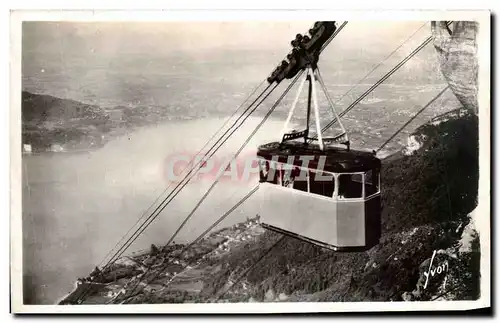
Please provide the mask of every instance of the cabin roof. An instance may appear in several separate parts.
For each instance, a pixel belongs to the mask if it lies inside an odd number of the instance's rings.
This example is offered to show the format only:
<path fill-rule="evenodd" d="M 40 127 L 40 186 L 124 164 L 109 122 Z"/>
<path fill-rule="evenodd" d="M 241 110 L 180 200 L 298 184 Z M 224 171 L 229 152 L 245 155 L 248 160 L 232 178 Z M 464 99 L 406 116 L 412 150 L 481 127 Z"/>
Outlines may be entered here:
<path fill-rule="evenodd" d="M 336 147 L 326 147 L 323 152 L 317 144 L 307 144 L 292 141 L 283 143 L 275 142 L 262 145 L 258 147 L 257 156 L 270 160 L 274 159 L 282 163 L 289 163 L 289 156 L 295 156 L 293 164 L 296 166 L 302 166 L 303 160 L 299 156 L 314 156 L 314 159 L 309 162 L 308 168 L 317 169 L 321 156 L 324 156 L 324 170 L 330 172 L 339 173 L 367 171 L 371 169 L 380 168 L 381 164 L 380 160 L 377 158 L 373 152 L 356 150 L 349 150 Z"/>

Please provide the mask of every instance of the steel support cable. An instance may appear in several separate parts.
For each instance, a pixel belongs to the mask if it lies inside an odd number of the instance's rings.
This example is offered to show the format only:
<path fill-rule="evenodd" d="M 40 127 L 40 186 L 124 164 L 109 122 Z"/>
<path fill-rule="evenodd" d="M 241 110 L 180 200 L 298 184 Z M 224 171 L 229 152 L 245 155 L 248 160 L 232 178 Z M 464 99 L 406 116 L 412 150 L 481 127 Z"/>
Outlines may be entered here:
<path fill-rule="evenodd" d="M 345 26 L 349 22 L 345 21 L 334 33 L 327 42 L 328 43 L 325 43 L 320 52 L 324 50 L 333 39 L 334 38 L 336 37 Z M 269 89 L 270 85 L 269 85 L 259 97 L 252 103 L 242 115 L 257 101 L 263 93 Z M 264 81 L 260 83 L 260 84 L 253 92 L 249 97 L 261 86 Z M 112 262 L 117 259 L 111 259 L 108 263 L 108 264 Z M 202 158 L 198 164 L 201 164 L 203 160 Z M 240 115 L 240 118 L 233 123 L 233 126 L 241 117 Z M 157 204 L 155 203 L 159 200 L 157 199 L 152 205 Z M 215 135 L 208 141 L 210 142 L 215 136 Z M 139 221 L 135 223 L 133 227 L 135 227 Z M 131 230 L 131 229 L 126 233 L 128 234 Z M 147 209 L 149 210 L 152 206 L 151 206 Z M 246 98 L 248 99 L 244 101 L 246 102 L 249 98 Z M 207 143 L 204 147 L 209 143 L 207 141 Z M 217 143 L 217 142 L 213 145 L 215 146 Z M 188 174 L 185 178 L 190 174 L 188 172 Z M 179 186 L 180 185 L 178 185 L 174 190 Z M 231 117 L 227 120 L 231 119 L 232 115 Z M 226 132 L 224 135 L 228 132 L 226 130 Z M 145 216 L 143 215 L 141 218 L 142 218 Z M 123 241 L 123 238 L 120 240 Z M 109 252 L 108 255 L 105 257 L 109 256 Z M 222 137 L 218 139 L 220 140 Z M 115 247 L 113 249 L 117 247 L 115 245 Z M 270 93 L 266 96 L 267 97 Z M 300 75 L 302 73 L 301 71 Z M 234 112 L 233 116 L 235 114 Z M 203 149 L 204 148 L 200 149 L 203 150 Z M 206 156 L 207 155 L 203 156 L 206 157 Z M 155 209 L 154 213 L 156 211 Z M 242 105 L 243 106 L 244 102 Z M 239 107 L 238 110 L 240 109 Z M 191 160 L 190 163 L 192 162 Z M 163 192 L 162 195 L 164 194 Z M 162 204 L 161 202 L 160 205 Z M 145 213 L 147 212 L 146 210 Z M 196 167 L 195 165 L 194 167 Z M 147 219 L 146 221 L 148 221 Z M 113 258 L 115 258 L 114 256 Z M 274 88 L 273 89 L 274 91 Z M 224 125 L 223 126 L 224 128 Z M 219 147 L 220 149 L 220 146 Z M 182 183 L 182 180 L 181 181 Z M 168 191 L 168 188 L 167 189 Z"/>
<path fill-rule="evenodd" d="M 449 86 L 447 86 L 443 89 L 431 100 L 422 108 L 394 134 L 385 142 L 383 143 L 377 151 L 378 152 L 389 142 L 395 137 L 419 115 L 427 108 L 435 102 L 445 91 L 449 89 Z M 277 244 L 276 242 L 267 252 L 248 269 L 244 273 L 226 290 L 217 297 L 217 301 L 234 286 L 253 268 L 272 250 Z M 422 169 L 423 169 L 427 166 L 423 166 Z"/>
<path fill-rule="evenodd" d="M 257 185 L 239 201 L 225 213 L 215 222 L 199 236 L 187 246 L 184 248 L 182 252 L 184 252 L 195 244 L 199 242 L 199 241 L 229 215 L 248 199 L 251 196 L 258 190 L 259 186 Z"/>
<path fill-rule="evenodd" d="M 392 136 L 376 151 L 378 152 L 403 129 L 409 124 L 428 107 L 434 103 L 443 93 L 450 88 L 447 86 L 443 89 L 431 100 L 421 109 L 407 122 Z M 274 244 L 250 267 L 230 286 L 224 292 L 220 293 L 216 300 L 218 300 L 234 286 L 236 286 L 238 282 L 260 262 L 266 255 L 270 253 L 271 250 L 277 246 L 277 244 L 285 237 L 284 235 Z M 421 169 L 423 170 L 428 165 L 424 164 Z M 305 263 L 309 263 L 309 261 Z"/>
<path fill-rule="evenodd" d="M 237 157 L 242 150 L 253 136 L 260 128 L 263 124 L 269 117 L 276 107 L 281 101 L 297 80 L 301 75 L 303 71 L 301 71 L 296 77 L 285 91 L 271 108 L 268 112 L 264 118 L 255 129 L 238 151 L 233 157 L 233 159 Z M 166 245 L 173 241 L 182 228 L 187 222 L 194 213 L 195 210 L 200 206 L 203 201 L 208 195 L 213 188 L 217 183 L 221 176 L 219 176 L 195 207 L 194 211 L 190 212 L 190 213 L 184 220 L 179 227 L 171 237 L 168 241 Z M 147 221 L 146 227 L 150 225 L 163 210 L 166 207 L 162 207 L 159 211 L 154 217 L 150 217 Z M 243 122 L 254 112 L 266 97 L 250 112 Z M 176 197 L 176 196 L 180 191 L 187 183 L 187 181 L 181 188 L 180 190 L 176 192 L 172 199 Z M 139 233 L 140 236 L 145 229 L 144 227 Z M 234 133 L 237 129 L 233 130 L 233 134 Z"/>
<path fill-rule="evenodd" d="M 347 113 L 360 102 L 368 95 L 386 80 L 391 76 L 401 67 L 412 58 L 421 50 L 432 41 L 433 37 L 430 36 L 420 45 L 392 69 L 388 72 L 380 79 L 353 102 L 343 111 L 338 115 L 341 117 Z M 337 120 L 335 119 L 329 123 L 322 129 L 322 133 L 335 124 Z"/>
<path fill-rule="evenodd" d="M 390 58 L 402 47 L 420 31 L 426 24 L 427 26 L 427 22 L 423 24 L 414 32 L 407 38 L 396 48 L 390 53 L 381 61 L 378 64 L 374 65 L 372 69 L 362 78 L 346 92 L 337 100 L 334 103 L 335 106 L 338 103 L 345 97 L 350 93 L 359 85 L 365 80 L 376 70 L 384 63 Z"/>
<path fill-rule="evenodd" d="M 218 295 L 217 300 L 218 300 L 234 286 L 254 268 L 266 256 L 285 238 L 284 234 L 280 239 L 273 244 L 258 260 L 243 272 L 240 276 L 228 289 Z M 449 87 L 449 85 L 442 90 L 430 101 L 421 109 L 394 134 L 385 142 L 382 145 L 377 151 L 379 151 L 409 124 L 429 106 L 437 100 Z M 422 28 L 426 25 L 424 24 L 415 32 L 402 44 L 391 53 L 386 59 L 390 57 L 410 39 Z M 401 65 L 403 64 L 412 57 L 425 46 L 428 44 L 426 40 L 422 45 L 417 48 L 414 54 L 412 53 L 408 59 L 404 59 Z M 388 73 L 389 74 L 386 78 L 382 78 L 379 82 L 382 82 L 393 74 L 401 66 L 398 66 L 395 70 Z M 363 78 L 365 78 L 370 74 L 384 62 L 380 63 L 371 71 Z M 257 190 L 258 186 L 248 194 L 252 194 Z M 242 203 L 241 202 L 231 209 L 233 210 Z M 204 232 L 208 232 L 215 226 L 213 226 Z M 196 243 L 198 239 L 193 242 L 190 246 Z M 347 110 L 343 115 L 348 112 Z M 359 82 L 361 82 L 365 79 L 363 79 Z M 244 199 L 248 198 L 248 195 Z M 344 96 L 348 94 L 346 93 Z"/>
<path fill-rule="evenodd" d="M 203 146 L 198 151 L 191 159 L 183 170 L 182 170 L 180 175 L 184 174 L 188 169 L 188 168 L 208 145 L 226 126 L 229 122 L 241 109 L 257 91 L 267 80 L 263 80 L 251 93 L 245 100 L 225 121 L 219 128 Z M 174 183 L 170 183 L 156 199 L 142 214 L 139 218 L 123 236 L 113 248 L 109 251 L 101 262 L 98 266 L 100 267 L 111 254 L 124 240 L 136 225 L 140 223 L 140 222 L 152 208 L 160 199 L 171 187 Z"/>
<path fill-rule="evenodd" d="M 302 69 L 297 75 L 274 104 L 273 105 L 266 114 L 263 119 L 252 132 L 238 150 L 233 156 L 226 166 L 227 167 L 230 165 L 231 161 L 238 157 L 238 156 L 242 151 L 251 139 L 267 120 L 274 111 L 279 104 L 297 81 L 303 73 Z M 208 196 L 219 181 L 223 173 L 221 172 L 214 182 L 204 194 L 200 200 L 196 204 L 192 211 L 188 214 L 180 225 L 165 245 L 166 247 L 174 240 L 177 235 L 182 229 L 190 219 Z M 150 225 L 155 219 L 159 213 L 155 217 L 150 220 L 146 227 Z M 141 278 L 136 285 L 137 287 L 142 280 Z M 251 113 L 247 117 L 258 107 L 258 104 Z M 145 228 L 138 234 L 140 235 Z M 146 273 L 142 275 L 145 277 Z M 262 99 L 265 100 L 266 98 Z"/>
<path fill-rule="evenodd" d="M 123 244 L 114 255 L 101 270 L 101 274 L 115 261 L 119 258 L 147 227 L 153 221 L 149 221 L 152 217 L 156 218 L 161 212 L 178 194 L 189 182 L 196 174 L 196 172 L 191 175 L 191 174 L 196 166 L 200 166 L 197 170 L 201 169 L 203 162 L 207 155 L 220 141 L 250 109 L 270 87 L 272 85 L 268 85 L 264 91 L 259 95 L 233 124 L 205 154 L 205 155 L 186 175 L 160 204 L 136 230 L 131 237 L 128 238 L 124 245 Z M 277 85 L 269 91 L 259 103 L 231 133 L 228 137 L 226 137 L 215 151 L 211 152 L 211 154 L 208 158 L 212 157 L 217 151 L 246 120 L 256 109 L 274 90 L 278 86 Z M 178 190 L 172 198 L 169 197 L 178 189 Z M 82 298 L 86 293 L 87 292 L 82 292 Z M 160 210 L 156 216 L 154 215 L 160 208 Z M 186 178 L 188 178 L 186 182 L 182 183 Z"/>
<path fill-rule="evenodd" d="M 434 103 L 445 91 L 449 89 L 449 86 L 447 86 L 443 89 L 431 100 L 422 108 L 394 134 L 385 142 L 378 148 L 377 153 L 389 142 L 395 137 L 419 115 L 428 107 Z M 237 280 L 228 287 L 225 291 L 221 292 L 217 298 L 217 300 L 220 300 L 224 294 L 228 292 L 232 288 L 238 284 L 240 280 L 244 277 L 261 261 L 262 261 L 265 256 L 270 253 L 271 250 L 275 248 L 278 244 L 285 236 L 283 235 L 280 239 L 267 250 L 257 261 L 240 275 Z M 425 164 L 422 167 L 422 171 L 426 166 Z M 309 263 L 309 261 L 305 263 Z"/>
<path fill-rule="evenodd" d="M 123 254 L 130 246 L 162 212 L 166 207 L 180 192 L 190 181 L 197 174 L 192 174 L 184 183 L 180 182 L 161 204 L 148 217 L 127 241 L 118 251 L 101 272 L 102 274 L 106 268 Z M 230 137 L 238 128 L 242 126 L 247 119 L 274 90 L 278 85 L 277 83 L 260 101 L 243 120 L 229 135 L 211 154 L 208 158 L 212 157 L 215 153 Z M 287 91 L 291 88 L 303 71 L 301 71 L 290 85 Z M 272 109 L 273 111 L 276 107 L 277 103 L 281 101 L 284 96 L 283 94 Z M 190 171 L 184 179 L 190 175 L 191 171 Z M 265 120 L 269 117 L 269 113 L 264 119 Z M 82 299 L 85 295 L 85 291 L 82 296 Z M 242 114 L 244 115 L 248 110 L 248 109 Z M 265 91 L 271 86 L 269 85 Z M 250 107 L 256 102 L 254 101 Z M 260 127 L 262 125 L 263 121 L 259 126 Z"/>
<path fill-rule="evenodd" d="M 430 101 L 425 105 L 412 117 L 404 124 L 390 137 L 376 150 L 376 153 L 380 152 L 387 144 L 391 141 L 406 127 L 417 117 L 427 108 L 435 102 L 445 91 L 449 89 L 449 85 L 443 89 Z"/>
<path fill-rule="evenodd" d="M 263 120 L 259 124 L 241 146 L 230 161 L 227 164 L 225 169 L 230 166 L 231 161 L 238 157 L 239 155 L 257 132 L 267 120 L 278 105 L 286 95 L 296 82 L 302 74 L 302 70 L 290 84 L 288 87 L 267 113 Z M 203 202 L 208 196 L 219 181 L 223 174 L 223 172 L 221 172 L 218 177 L 206 192 L 190 213 L 182 223 L 171 238 L 168 240 L 167 245 L 172 241 L 196 211 Z"/>
<path fill-rule="evenodd" d="M 177 189 L 177 191 L 173 192 L 165 199 L 166 203 L 158 207 L 145 222 L 147 222 L 146 227 L 153 221 L 149 219 L 155 219 L 165 208 L 180 192 L 196 175 L 195 173 L 191 174 L 188 174 L 189 178 L 183 183 L 182 182 L 173 190 Z M 242 123 L 235 128 L 231 132 L 227 138 L 221 142 L 215 150 L 211 152 L 207 159 L 211 158 L 224 143 L 229 139 L 232 134 L 238 130 L 248 118 L 259 106 L 262 102 L 262 101 L 257 105 L 256 105 L 248 115 L 243 119 Z M 265 100 L 271 93 L 270 91 L 262 100 Z M 141 234 L 145 228 L 144 228 L 137 234 Z"/>
<path fill-rule="evenodd" d="M 249 192 L 242 198 L 232 207 L 221 216 L 208 228 L 195 239 L 186 246 L 181 249 L 179 256 L 183 255 L 183 254 L 202 239 L 234 211 L 249 198 L 258 190 L 259 186 L 257 185 Z M 134 286 L 132 289 L 131 296 L 134 296 L 135 289 L 141 284 L 142 278 Z M 161 270 L 158 270 L 158 274 L 154 276 L 152 281 L 158 277 Z M 168 263 L 161 266 L 167 267 L 172 263 Z M 146 273 L 141 277 L 146 277 Z"/>
<path fill-rule="evenodd" d="M 346 25 L 347 25 L 348 21 L 344 21 L 335 31 L 332 35 L 323 45 L 320 51 L 320 54 L 329 44 Z"/>
<path fill-rule="evenodd" d="M 107 267 L 110 263 L 114 262 L 137 238 L 151 223 L 163 210 L 182 189 L 193 177 L 192 177 L 187 180 L 187 181 L 179 190 L 170 201 L 168 201 L 166 205 L 163 206 L 157 214 L 157 215 L 152 218 L 152 220 L 150 220 L 151 218 L 161 205 L 163 202 L 160 205 L 143 224 L 149 221 L 149 222 L 143 229 L 139 229 L 135 231 L 140 233 L 136 235 L 135 233 L 133 234 L 137 236 L 134 238 L 129 238 L 126 243 L 115 255 L 108 263 L 105 267 Z M 299 73 L 293 81 L 289 86 L 285 92 L 275 104 L 271 109 L 264 119 L 262 123 L 257 127 L 259 128 L 265 122 L 272 112 L 290 89 L 300 76 L 303 72 L 304 71 L 300 71 Z M 322 52 L 331 41 L 344 27 L 347 23 L 348 22 L 344 22 L 332 36 L 325 45 L 325 47 L 324 45 L 321 50 Z M 252 114 L 256 109 L 271 93 L 276 88 L 278 84 L 276 84 L 276 85 L 264 98 L 250 113 L 244 120 L 243 122 L 245 122 L 249 115 Z M 258 100 L 263 93 L 269 89 L 270 85 L 269 85 L 259 97 L 255 100 L 252 103 L 242 115 Z M 188 177 L 192 170 L 186 175 L 184 179 Z M 180 183 L 173 189 L 175 190 L 178 186 L 179 188 Z M 255 134 L 256 130 L 252 133 L 252 137 Z M 221 145 L 216 149 L 218 150 L 221 146 Z M 100 273 L 104 272 L 104 268 Z M 234 131 L 229 135 L 231 136 Z M 173 193 L 171 192 L 172 193 L 168 195 L 170 196 Z M 132 242 L 128 243 L 130 240 Z M 202 162 L 200 161 L 199 165 Z M 239 128 L 242 124 L 240 124 Z M 227 141 L 227 139 L 223 142 Z M 168 197 L 164 200 L 168 199 Z M 129 246 L 125 246 L 127 244 Z"/>
<path fill-rule="evenodd" d="M 394 68 L 386 74 L 383 78 L 383 81 L 382 79 L 378 80 L 384 82 L 389 76 L 393 74 L 395 72 L 391 72 L 395 69 L 398 69 L 403 65 L 424 47 L 431 42 L 434 37 L 435 36 L 429 36 L 426 40 L 411 53 L 401 62 Z M 341 118 L 343 116 L 348 112 L 356 105 L 361 101 L 379 85 L 381 84 L 378 84 L 375 88 L 371 88 L 362 94 L 362 96 L 361 100 L 357 100 L 353 103 L 347 108 L 339 114 Z M 326 131 L 327 129 L 336 123 L 336 120 L 332 120 L 328 125 L 323 128 L 322 132 Z M 451 21 L 447 23 L 447 26 L 450 26 L 453 22 Z M 390 73 L 390 75 L 388 76 L 386 75 Z"/>
<path fill-rule="evenodd" d="M 169 240 L 166 245 L 170 243 L 180 231 L 204 200 L 210 193 L 215 186 L 219 180 L 216 180 L 197 204 L 194 209 L 186 218 L 174 234 Z M 274 107 L 270 110 L 268 114 L 264 119 L 264 120 L 261 124 L 263 124 L 274 110 L 276 106 L 280 103 L 282 99 L 291 88 L 304 71 L 301 71 L 289 86 L 280 99 L 276 102 Z M 319 52 L 322 52 L 341 30 L 346 26 L 348 22 L 346 21 L 339 26 L 336 31 L 324 45 Z M 253 132 L 251 136 L 244 145 L 239 149 L 243 149 L 250 139 L 260 127 L 259 125 L 257 129 Z M 240 151 L 236 154 L 238 154 L 242 151 Z M 147 226 L 152 222 L 151 221 Z M 140 234 L 143 232 L 139 233 Z"/>
<path fill-rule="evenodd" d="M 230 128 L 226 130 L 224 134 L 219 138 L 205 154 L 201 160 L 194 166 L 190 170 L 172 191 L 152 213 L 153 214 L 157 212 L 163 205 L 174 193 L 177 189 L 181 189 L 197 174 L 192 172 L 197 171 L 203 166 L 204 160 L 210 152 L 210 156 L 208 158 L 212 157 L 237 129 L 241 126 L 248 116 L 244 120 L 244 121 L 235 128 L 229 136 L 222 140 L 236 124 L 249 110 L 255 103 L 269 88 L 269 85 L 261 94 L 257 99 L 252 102 L 252 103 L 243 113 L 233 124 Z M 265 96 L 266 97 L 272 93 L 272 91 Z M 215 146 L 219 144 L 219 146 L 214 150 Z M 200 166 L 199 168 L 195 170 L 196 166 Z M 166 203 L 170 203 L 171 199 Z M 256 110 L 254 109 L 251 113 Z"/>

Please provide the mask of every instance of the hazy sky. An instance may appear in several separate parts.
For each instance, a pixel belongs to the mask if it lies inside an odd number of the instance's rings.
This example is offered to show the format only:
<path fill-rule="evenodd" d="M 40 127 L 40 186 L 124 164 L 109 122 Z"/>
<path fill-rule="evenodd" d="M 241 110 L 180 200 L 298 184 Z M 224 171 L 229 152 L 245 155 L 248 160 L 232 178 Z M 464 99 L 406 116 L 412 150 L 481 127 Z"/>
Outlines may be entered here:
<path fill-rule="evenodd" d="M 288 49 L 290 40 L 298 33 L 305 33 L 314 22 L 306 21 L 295 21 L 290 23 L 282 22 L 104 22 L 100 23 L 64 22 L 26 22 L 23 31 L 23 48 L 25 52 L 35 52 L 40 55 L 55 53 L 62 51 L 66 54 L 88 51 L 97 54 L 116 54 L 117 50 L 127 53 L 141 52 L 170 53 L 177 50 L 191 52 L 219 49 L 236 49 L 272 51 Z M 339 41 L 334 45 L 348 51 L 381 51 L 380 45 L 391 44 L 395 46 L 421 26 L 423 22 L 354 22 L 349 23 L 339 35 Z M 430 34 L 430 26 L 422 28 L 422 34 Z"/>

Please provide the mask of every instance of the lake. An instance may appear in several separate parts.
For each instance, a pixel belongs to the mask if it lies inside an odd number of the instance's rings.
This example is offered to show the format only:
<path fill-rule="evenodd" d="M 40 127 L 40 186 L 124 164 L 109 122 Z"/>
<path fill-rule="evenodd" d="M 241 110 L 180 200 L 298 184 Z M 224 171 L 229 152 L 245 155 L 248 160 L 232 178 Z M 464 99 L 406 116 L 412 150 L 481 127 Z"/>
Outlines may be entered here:
<path fill-rule="evenodd" d="M 93 151 L 74 153 L 49 153 L 23 156 L 23 235 L 24 291 L 26 295 L 25 303 L 52 304 L 71 290 L 77 277 L 86 276 L 106 255 L 169 184 L 165 169 L 171 163 L 165 163 L 171 155 L 189 156 L 197 152 L 223 123 L 223 119 L 204 119 L 200 120 L 167 123 L 137 130 L 129 135 L 114 139 L 101 148 Z M 151 243 L 164 244 L 197 201 L 211 184 L 211 176 L 191 181 L 185 188 L 131 247 L 128 251 L 135 251 L 149 247 Z M 222 181 L 174 241 L 181 242 L 193 239 L 249 191 L 258 181 L 251 179 L 245 182 Z M 282 127 L 282 121 L 269 120 L 242 153 L 242 157 L 251 156 L 258 144 L 275 139 Z M 227 142 L 216 156 L 221 162 L 237 149 L 260 119 L 249 119 L 236 136 Z M 222 223 L 222 227 L 256 215 L 250 199 Z"/>

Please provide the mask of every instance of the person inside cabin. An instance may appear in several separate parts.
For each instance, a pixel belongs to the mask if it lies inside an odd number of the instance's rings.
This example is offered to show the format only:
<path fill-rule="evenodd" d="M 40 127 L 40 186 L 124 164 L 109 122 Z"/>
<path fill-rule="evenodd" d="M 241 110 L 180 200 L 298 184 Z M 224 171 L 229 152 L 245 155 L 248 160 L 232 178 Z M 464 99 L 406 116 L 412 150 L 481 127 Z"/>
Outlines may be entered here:
<path fill-rule="evenodd" d="M 286 168 L 282 170 L 282 186 L 286 187 L 291 188 L 293 187 L 294 177 L 292 173 L 292 169 L 288 168 Z"/>
<path fill-rule="evenodd" d="M 268 174 L 269 178 L 269 181 L 274 184 L 281 185 L 281 176 L 279 168 L 276 164 L 271 164 L 271 166 L 270 170 Z"/>
<path fill-rule="evenodd" d="M 269 163 L 267 160 L 263 160 L 261 159 L 259 160 L 260 182 L 266 182 L 267 180 L 268 175 L 269 171 Z"/>

